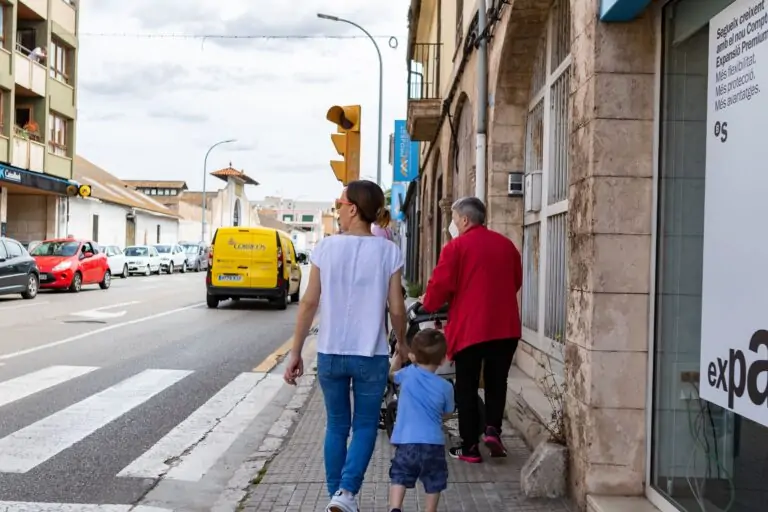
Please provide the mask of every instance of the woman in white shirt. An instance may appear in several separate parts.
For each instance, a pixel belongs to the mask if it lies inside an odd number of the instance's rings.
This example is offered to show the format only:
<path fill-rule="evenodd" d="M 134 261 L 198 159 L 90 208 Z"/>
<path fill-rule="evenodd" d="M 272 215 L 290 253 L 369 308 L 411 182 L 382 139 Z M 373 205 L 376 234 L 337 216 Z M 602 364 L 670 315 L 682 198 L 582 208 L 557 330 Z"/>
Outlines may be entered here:
<path fill-rule="evenodd" d="M 404 299 L 401 286 L 403 258 L 400 248 L 385 238 L 372 235 L 371 225 L 387 216 L 384 195 L 380 187 L 373 182 L 362 180 L 349 183 L 336 205 L 343 234 L 325 238 L 311 254 L 312 267 L 307 288 L 300 304 L 292 349 L 285 375 L 286 382 L 293 385 L 304 370 L 301 352 L 315 315 L 320 309 L 317 370 L 318 379 L 324 396 L 327 418 L 324 454 L 327 486 L 331 499 L 326 512 L 358 512 L 357 497 L 374 449 L 378 431 L 380 407 L 388 376 L 389 365 L 385 323 L 385 307 L 389 305 L 389 315 L 399 343 L 404 340 L 406 324 Z M 350 383 L 354 402 L 354 417 L 350 397 Z M 346 448 L 351 427 L 353 432 L 351 442 Z"/>

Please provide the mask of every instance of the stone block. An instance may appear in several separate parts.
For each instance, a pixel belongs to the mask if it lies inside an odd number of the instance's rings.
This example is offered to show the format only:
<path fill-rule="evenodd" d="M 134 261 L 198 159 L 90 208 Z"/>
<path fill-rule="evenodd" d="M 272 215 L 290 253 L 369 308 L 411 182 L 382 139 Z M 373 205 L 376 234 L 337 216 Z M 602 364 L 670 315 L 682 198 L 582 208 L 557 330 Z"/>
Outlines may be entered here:
<path fill-rule="evenodd" d="M 648 294 L 650 287 L 651 240 L 650 235 L 596 234 L 572 234 L 569 238 L 568 272 L 570 289 L 575 290 L 610 293 Z"/>
<path fill-rule="evenodd" d="M 626 119 L 653 120 L 654 115 L 656 74 L 651 74 L 596 73 L 592 79 L 595 83 L 594 88 L 595 97 L 601 99 L 595 103 L 596 108 L 595 117 L 609 119 Z"/>
<path fill-rule="evenodd" d="M 599 0 L 570 0 L 571 10 L 571 29 L 572 37 L 576 37 L 583 33 L 592 24 L 594 24 L 598 17 Z"/>
<path fill-rule="evenodd" d="M 526 498 L 547 498 L 552 499 L 564 496 L 566 492 L 566 475 L 568 451 L 565 446 L 549 443 L 540 443 L 521 470 L 521 488 Z"/>
<path fill-rule="evenodd" d="M 569 186 L 570 231 L 575 234 L 597 233 L 606 234 L 651 234 L 652 203 L 652 194 L 653 182 L 651 178 L 616 177 L 590 177 Z"/>
<path fill-rule="evenodd" d="M 595 351 L 647 352 L 648 343 L 648 323 L 649 295 L 637 294 L 595 293 L 581 290 L 570 290 L 568 304 L 568 315 L 566 339 L 570 343 Z"/>
<path fill-rule="evenodd" d="M 593 351 L 568 342 L 565 350 L 565 375 L 568 391 L 589 407 L 630 409 L 643 410 L 646 402 L 645 385 L 647 379 L 647 352 Z"/>

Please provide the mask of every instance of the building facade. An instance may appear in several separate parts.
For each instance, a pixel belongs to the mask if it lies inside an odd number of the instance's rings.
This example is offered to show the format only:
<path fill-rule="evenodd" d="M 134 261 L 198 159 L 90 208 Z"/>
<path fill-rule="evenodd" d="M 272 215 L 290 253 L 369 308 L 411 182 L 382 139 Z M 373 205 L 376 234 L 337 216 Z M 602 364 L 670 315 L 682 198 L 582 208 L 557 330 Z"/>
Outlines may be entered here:
<path fill-rule="evenodd" d="M 73 0 L 10 0 L 0 3 L 0 229 L 5 234 L 23 241 L 35 240 L 57 235 L 62 226 L 66 189 L 72 179 L 76 137 L 77 87 L 77 62 L 79 7 Z"/>
<path fill-rule="evenodd" d="M 299 244 L 302 250 L 313 250 L 316 246 L 329 232 L 324 218 L 333 213 L 333 204 L 329 202 L 301 200 L 274 196 L 267 196 L 262 200 L 252 201 L 251 206 L 258 214 L 260 218 L 272 217 L 290 226 L 294 244 Z"/>
<path fill-rule="evenodd" d="M 759 294 L 761 267 L 718 266 L 754 276 L 716 280 L 706 262 L 720 245 L 736 258 L 758 233 L 739 240 L 719 225 L 715 219 L 749 219 L 766 217 L 759 200 L 736 201 L 727 215 L 710 213 L 722 202 L 759 193 L 759 173 L 745 183 L 741 174 L 761 167 L 760 142 L 738 143 L 729 164 L 722 164 L 728 125 L 764 134 L 758 123 L 768 109 L 761 99 L 760 51 L 768 35 L 768 15 L 762 0 L 539 0 L 487 1 L 488 29 L 479 33 L 476 2 L 412 0 L 409 16 L 409 133 L 421 143 L 421 173 L 407 197 L 409 257 L 418 261 L 412 280 L 426 283 L 448 235 L 451 202 L 461 196 L 474 195 L 476 175 L 485 176 L 489 227 L 507 235 L 520 247 L 524 262 L 524 282 L 520 298 L 524 331 L 514 370 L 539 383 L 550 371 L 564 383 L 562 402 L 569 455 L 569 489 L 580 510 L 725 510 L 736 512 L 764 510 L 768 484 L 761 473 L 768 456 L 768 429 L 760 399 L 766 381 L 736 384 L 734 401 L 718 400 L 710 389 L 719 383 L 717 363 L 707 364 L 713 323 L 726 322 L 716 314 L 702 315 L 704 303 L 746 311 Z M 478 114 L 478 40 L 487 40 L 487 126 Z M 768 364 L 758 329 L 751 363 Z M 736 291 L 724 301 L 704 286 L 722 286 L 727 281 Z M 717 344 L 730 346 L 730 336 L 744 337 L 744 326 L 733 324 Z M 485 158 L 477 158 L 477 131 L 487 133 Z M 536 396 L 522 396 L 523 403 L 534 404 Z M 729 168 L 723 179 L 717 165 Z"/>

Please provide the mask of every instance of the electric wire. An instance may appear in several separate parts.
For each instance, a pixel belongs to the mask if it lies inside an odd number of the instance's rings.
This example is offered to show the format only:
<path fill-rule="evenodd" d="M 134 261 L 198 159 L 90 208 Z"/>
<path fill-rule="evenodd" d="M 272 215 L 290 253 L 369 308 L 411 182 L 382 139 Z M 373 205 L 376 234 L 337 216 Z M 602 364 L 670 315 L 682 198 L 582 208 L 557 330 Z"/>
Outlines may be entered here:
<path fill-rule="evenodd" d="M 92 32 L 80 33 L 80 37 L 103 37 L 151 39 L 224 39 L 263 40 L 305 40 L 312 39 L 323 40 L 346 39 L 367 39 L 366 35 L 339 35 L 317 34 L 312 35 L 290 34 L 277 35 L 259 34 L 206 34 L 146 33 Z M 394 36 L 389 35 L 373 35 L 373 39 L 389 39 Z"/>

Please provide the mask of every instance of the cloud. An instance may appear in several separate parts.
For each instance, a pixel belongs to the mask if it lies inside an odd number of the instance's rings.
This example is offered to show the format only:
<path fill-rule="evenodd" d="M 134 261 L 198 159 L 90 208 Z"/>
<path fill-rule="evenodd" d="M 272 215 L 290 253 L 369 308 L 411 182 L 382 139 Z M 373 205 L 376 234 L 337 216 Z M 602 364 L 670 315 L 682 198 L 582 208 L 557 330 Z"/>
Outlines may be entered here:
<path fill-rule="evenodd" d="M 140 64 L 123 62 L 114 64 L 103 69 L 101 76 L 90 74 L 84 74 L 79 84 L 81 89 L 103 96 L 119 96 L 128 94 L 136 96 L 145 95 L 149 92 L 165 89 L 182 90 L 215 91 L 218 87 L 209 80 L 204 81 L 196 80 L 190 69 L 179 64 L 172 63 L 160 66 L 153 63 Z"/>
<path fill-rule="evenodd" d="M 200 113 L 196 113 L 191 111 L 185 111 L 175 108 L 166 106 L 158 109 L 149 111 L 149 117 L 157 119 L 166 119 L 183 123 L 202 123 L 206 122 L 210 119 L 208 115 Z"/>

